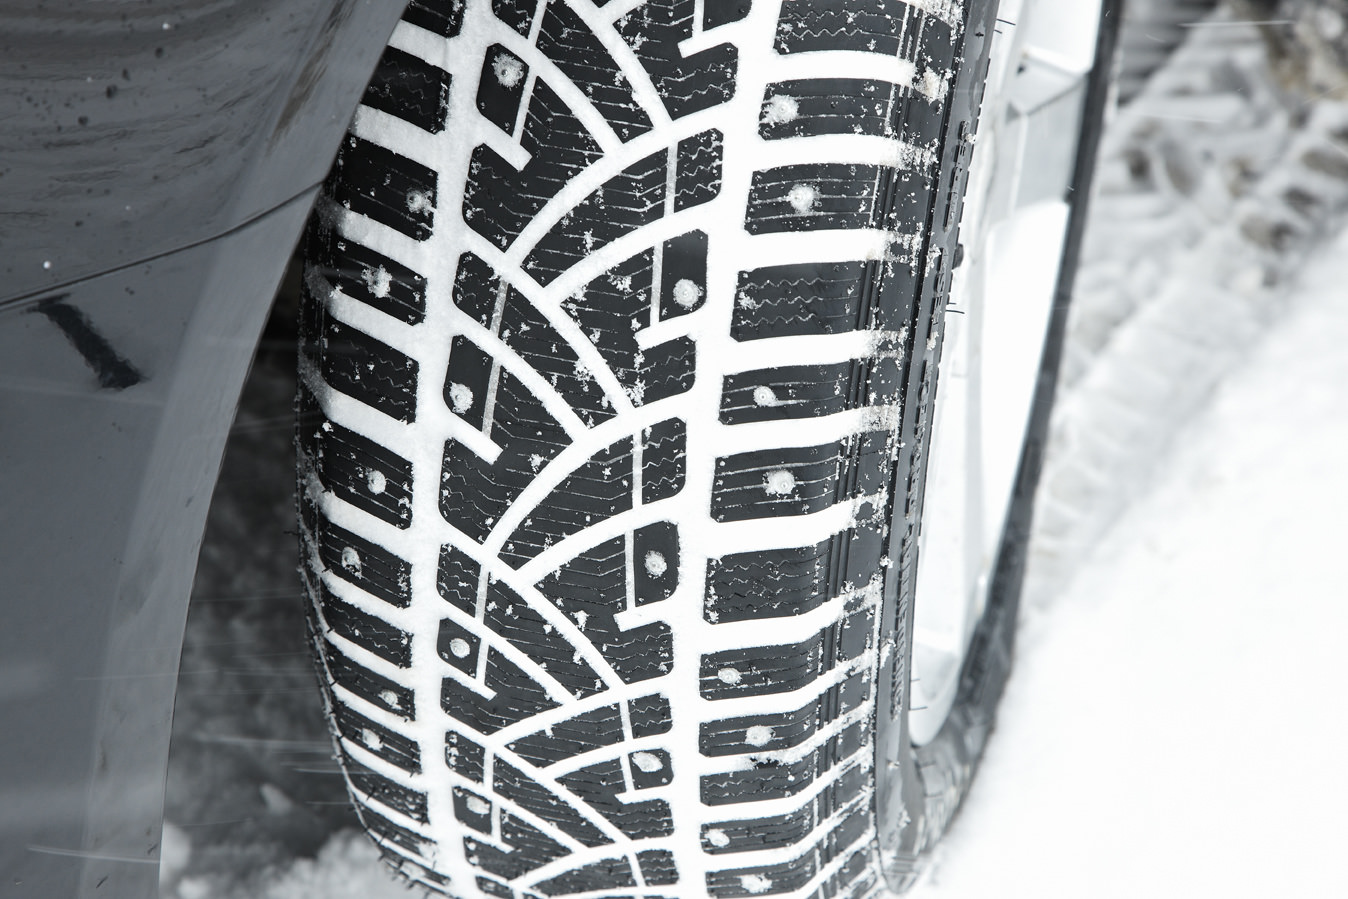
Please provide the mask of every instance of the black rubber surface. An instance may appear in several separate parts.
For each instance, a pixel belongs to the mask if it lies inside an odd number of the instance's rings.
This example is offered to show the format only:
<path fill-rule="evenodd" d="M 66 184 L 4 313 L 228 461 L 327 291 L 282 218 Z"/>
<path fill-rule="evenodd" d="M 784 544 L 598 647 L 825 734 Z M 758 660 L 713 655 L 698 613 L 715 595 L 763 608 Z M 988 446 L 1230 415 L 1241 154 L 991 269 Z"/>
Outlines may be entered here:
<path fill-rule="evenodd" d="M 774 64 L 801 59 L 802 73 L 745 83 L 751 54 L 714 31 L 750 24 L 751 1 L 648 0 L 622 12 L 559 0 L 425 0 L 411 5 L 363 105 L 425 132 L 403 147 L 356 116 L 309 239 L 302 403 L 320 422 L 301 431 L 304 540 L 316 635 L 349 784 L 371 834 L 408 879 L 455 896 L 718 897 L 776 895 L 813 899 L 868 899 L 878 892 L 875 730 L 883 640 L 903 654 L 902 621 L 882 621 L 884 593 L 912 574 L 890 522 L 920 514 L 922 451 L 959 209 L 977 103 L 984 37 L 943 6 L 891 0 L 791 0 L 758 36 Z M 854 53 L 902 59 L 913 74 L 888 83 L 848 68 Z M 727 261 L 725 246 L 743 239 L 805 248 Z M 853 136 L 858 158 L 819 159 L 815 141 Z M 865 158 L 876 137 L 903 143 L 888 163 Z M 966 18 L 981 29 L 995 4 L 968 0 Z M 827 76 L 809 77 L 806 62 L 832 52 Z"/>

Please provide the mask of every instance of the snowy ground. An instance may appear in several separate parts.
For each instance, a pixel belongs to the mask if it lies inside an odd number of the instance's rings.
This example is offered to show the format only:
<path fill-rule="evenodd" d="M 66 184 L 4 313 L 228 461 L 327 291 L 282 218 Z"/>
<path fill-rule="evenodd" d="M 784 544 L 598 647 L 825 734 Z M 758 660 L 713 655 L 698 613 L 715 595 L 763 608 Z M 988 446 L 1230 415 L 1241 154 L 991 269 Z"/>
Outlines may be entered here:
<path fill-rule="evenodd" d="M 1348 313 L 1348 106 L 1328 101 L 1324 86 L 1270 68 L 1265 42 L 1254 27 L 1221 24 L 1200 29 L 1109 127 L 1069 341 L 1064 382 L 1040 504 L 1015 671 L 975 790 L 915 895 L 921 898 L 1348 896 L 1348 872 L 1336 857 L 1348 830 L 1348 775 L 1334 762 L 1348 733 L 1348 705 L 1338 699 L 1348 660 L 1340 645 L 1348 626 L 1348 594 L 1337 576 L 1348 534 Z M 304 639 L 294 551 L 290 450 L 293 355 L 265 353 L 248 388 L 212 511 L 189 623 L 175 723 L 165 837 L 164 896 L 180 899 L 379 899 L 409 895 L 380 870 L 374 849 L 355 832 L 320 714 Z"/>
<path fill-rule="evenodd" d="M 1345 233 L 1313 263 L 1282 321 L 1221 386 L 1212 404 L 1183 435 L 1154 488 L 1134 502 L 1051 609 L 1029 614 L 1022 623 L 1016 666 L 975 788 L 915 899 L 1348 896 L 1348 874 L 1340 855 L 1348 829 L 1348 768 L 1341 763 L 1348 721 L 1341 685 L 1348 683 L 1348 596 L 1343 577 L 1348 518 L 1348 238 Z"/>

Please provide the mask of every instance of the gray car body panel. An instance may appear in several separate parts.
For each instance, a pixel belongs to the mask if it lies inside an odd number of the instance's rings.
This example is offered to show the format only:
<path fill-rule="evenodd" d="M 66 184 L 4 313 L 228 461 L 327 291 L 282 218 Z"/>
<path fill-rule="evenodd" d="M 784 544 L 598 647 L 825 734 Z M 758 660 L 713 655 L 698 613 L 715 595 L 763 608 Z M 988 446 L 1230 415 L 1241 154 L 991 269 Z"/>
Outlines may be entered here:
<path fill-rule="evenodd" d="M 0 896 L 154 896 L 157 888 L 164 778 L 179 657 L 193 572 L 226 434 L 272 298 L 323 176 L 404 3 L 361 0 L 179 0 L 155 4 L 16 1 L 0 7 L 0 491 L 0 802 Z"/>

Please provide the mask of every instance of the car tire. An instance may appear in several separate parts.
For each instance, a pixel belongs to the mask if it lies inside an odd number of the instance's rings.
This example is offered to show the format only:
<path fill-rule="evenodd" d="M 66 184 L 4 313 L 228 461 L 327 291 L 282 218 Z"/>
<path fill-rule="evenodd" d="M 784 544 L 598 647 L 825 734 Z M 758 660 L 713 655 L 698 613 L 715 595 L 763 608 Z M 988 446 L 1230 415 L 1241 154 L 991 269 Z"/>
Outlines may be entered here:
<path fill-rule="evenodd" d="M 1058 301 L 1036 340 L 1034 400 L 996 572 L 961 664 L 958 694 L 937 735 L 914 748 L 908 724 L 916 572 L 931 433 L 952 279 L 965 254 L 958 232 L 998 14 L 996 0 L 858 0 L 575 2 L 568 0 L 415 0 L 404 13 L 339 153 L 308 232 L 301 320 L 299 520 L 312 635 L 336 748 L 363 826 L 408 880 L 455 896 L 861 897 L 907 883 L 952 816 L 976 766 L 1006 672 L 1034 482 L 1104 89 L 1112 28 L 1103 28 L 1081 96 L 1071 220 L 1052 263 Z"/>

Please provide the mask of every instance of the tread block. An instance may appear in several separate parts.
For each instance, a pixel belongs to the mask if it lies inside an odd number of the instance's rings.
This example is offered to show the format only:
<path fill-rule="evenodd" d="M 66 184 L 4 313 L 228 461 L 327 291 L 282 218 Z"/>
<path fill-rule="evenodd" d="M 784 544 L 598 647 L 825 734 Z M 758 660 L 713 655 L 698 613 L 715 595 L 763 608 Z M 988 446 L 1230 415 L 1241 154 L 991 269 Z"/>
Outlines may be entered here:
<path fill-rule="evenodd" d="M 539 0 L 492 0 L 492 9 L 495 16 L 501 21 L 516 31 L 522 36 L 527 37 L 531 30 L 531 25 L 536 13 Z"/>
<path fill-rule="evenodd" d="M 434 170 L 384 147 L 348 133 L 339 151 L 327 184 L 328 193 L 335 202 L 354 213 L 362 215 L 418 241 L 424 241 L 431 236 L 437 195 L 437 176 Z"/>
<path fill-rule="evenodd" d="M 367 806 L 358 806 L 358 816 L 362 823 L 377 839 L 394 844 L 416 855 L 423 855 L 428 841 L 412 830 L 393 822 L 373 811 Z"/>
<path fill-rule="evenodd" d="M 785 366 L 733 374 L 724 378 L 719 419 L 726 424 L 818 417 L 835 414 L 866 405 L 870 360 L 853 360 L 829 364 L 800 366 Z"/>
<path fill-rule="evenodd" d="M 548 766 L 582 753 L 623 742 L 624 738 L 622 717 L 619 705 L 613 704 L 590 710 L 514 741 L 509 745 L 512 752 L 538 766 Z"/>
<path fill-rule="evenodd" d="M 690 337 L 678 337 L 648 349 L 645 354 L 641 395 L 642 405 L 687 392 L 692 388 L 696 377 L 696 344 Z"/>
<path fill-rule="evenodd" d="M 423 823 L 428 822 L 427 799 L 426 794 L 398 783 L 372 770 L 344 752 L 342 760 L 343 767 L 349 780 L 358 790 L 377 801 Z"/>
<path fill-rule="evenodd" d="M 455 414 L 479 430 L 483 429 L 486 423 L 486 408 L 491 396 L 493 374 L 497 371 L 498 361 L 466 336 L 459 334 L 452 337 L 442 395 L 446 406 Z"/>
<path fill-rule="evenodd" d="M 719 2 L 705 4 L 703 12 L 702 25 L 704 31 L 744 19 L 750 10 L 752 0 L 719 0 Z"/>
<path fill-rule="evenodd" d="M 554 792 L 508 763 L 496 758 L 493 762 L 492 774 L 494 790 L 501 796 L 527 810 L 539 818 L 557 827 L 564 833 L 588 847 L 594 847 L 611 844 L 612 840 L 564 800 L 558 797 Z"/>
<path fill-rule="evenodd" d="M 625 438 L 600 451 L 562 480 L 558 487 L 536 506 L 525 520 L 506 541 L 500 556 L 513 567 L 519 567 L 553 544 L 583 530 L 592 524 L 632 508 L 633 481 L 632 438 Z"/>
<path fill-rule="evenodd" d="M 805 3 L 784 3 L 774 44 L 777 52 L 783 54 L 821 50 L 848 50 L 868 52 L 914 60 L 925 47 L 957 46 L 953 29 L 946 23 L 922 12 L 919 7 L 904 0 L 839 0 L 826 5 Z"/>
<path fill-rule="evenodd" d="M 708 237 L 704 231 L 694 230 L 664 242 L 662 250 L 662 269 L 660 291 L 660 319 L 666 320 L 690 313 L 702 307 L 707 293 L 707 259 Z"/>
<path fill-rule="evenodd" d="M 674 830 L 669 804 L 663 800 L 624 800 L 619 797 L 627 791 L 624 779 L 624 765 L 620 759 L 610 759 L 566 774 L 558 778 L 571 792 L 595 809 L 630 839 L 639 840 L 669 836 Z M 635 789 L 642 789 L 642 785 L 635 785 Z M 662 761 L 667 765 L 667 754 Z M 654 759 L 653 752 L 646 754 Z"/>
<path fill-rule="evenodd" d="M 489 878 L 479 876 L 476 879 L 476 883 L 479 889 L 486 894 L 501 899 L 515 899 L 515 893 L 509 886 L 498 881 L 494 881 Z"/>
<path fill-rule="evenodd" d="M 677 147 L 675 187 L 673 206 L 676 212 L 706 203 L 714 199 L 720 192 L 723 155 L 723 136 L 720 131 L 712 129 L 680 141 Z"/>
<path fill-rule="evenodd" d="M 529 66 L 525 61 L 500 44 L 494 44 L 485 51 L 476 98 L 477 112 L 508 135 L 514 135 L 520 107 L 528 81 Z"/>
<path fill-rule="evenodd" d="M 542 79 L 535 81 L 519 142 L 531 160 L 519 171 L 492 149 L 482 144 L 473 151 L 463 202 L 463 217 L 468 226 L 499 248 L 508 248 L 543 206 L 568 182 L 602 155 L 598 145 L 566 105 Z"/>
<path fill-rule="evenodd" d="M 470 317 L 487 330 L 494 332 L 493 321 L 500 292 L 505 286 L 493 267 L 474 253 L 466 252 L 460 256 L 456 271 L 452 297 L 455 307 Z"/>
<path fill-rule="evenodd" d="M 740 521 L 756 518 L 804 515 L 822 511 L 840 502 L 879 492 L 885 488 L 884 463 L 889 460 L 891 435 L 886 432 L 866 432 L 839 442 L 809 447 L 793 447 L 754 451 L 718 459 L 711 502 L 712 517 L 719 522 Z"/>
<path fill-rule="evenodd" d="M 306 253 L 310 261 L 309 271 L 316 273 L 347 296 L 379 310 L 408 324 L 416 324 L 424 319 L 426 278 L 404 265 L 330 229 L 322 229 L 317 234 L 312 230 Z M 317 298 L 320 291 L 312 291 Z"/>
<path fill-rule="evenodd" d="M 871 694 L 867 675 L 857 672 L 841 683 L 831 686 L 815 699 L 793 712 L 738 717 L 704 722 L 700 727 L 699 746 L 702 756 L 717 757 L 771 752 L 791 748 L 805 742 L 836 719 L 860 707 L 869 700 Z"/>
<path fill-rule="evenodd" d="M 449 769 L 476 783 L 483 784 L 485 775 L 485 749 L 465 735 L 453 731 L 446 733 L 445 762 Z"/>
<path fill-rule="evenodd" d="M 471 676 L 476 673 L 481 641 L 480 637 L 451 619 L 441 619 L 437 643 L 437 653 L 443 661 Z"/>
<path fill-rule="evenodd" d="M 913 93 L 911 88 L 883 80 L 842 78 L 817 78 L 774 83 L 767 87 L 760 111 L 759 135 L 768 140 L 831 134 L 861 134 L 884 137 L 896 137 L 898 125 L 902 124 L 905 138 L 909 136 L 908 123 L 897 115 L 903 100 Z"/>
<path fill-rule="evenodd" d="M 840 533 L 811 547 L 733 554 L 708 560 L 703 616 L 709 621 L 720 623 L 801 615 L 817 608 L 847 590 L 865 586 L 879 570 L 884 545 L 882 532 L 874 526 L 863 525 Z"/>
<path fill-rule="evenodd" d="M 491 836 L 492 831 L 492 818 L 493 804 L 486 798 L 468 789 L 456 786 L 452 790 L 452 801 L 456 820 L 477 831 Z"/>
<path fill-rule="evenodd" d="M 665 521 L 651 524 L 635 531 L 633 537 L 633 559 L 634 601 L 639 605 L 663 601 L 673 595 L 678 583 L 679 563 L 679 538 L 677 526 L 673 523 Z"/>
<path fill-rule="evenodd" d="M 321 355 L 318 366 L 321 379 L 332 388 L 399 421 L 406 423 L 415 420 L 418 367 L 417 362 L 373 337 L 325 315 L 321 333 Z"/>
<path fill-rule="evenodd" d="M 676 119 L 726 102 L 734 95 L 738 60 L 736 48 L 727 43 L 714 46 L 685 58 L 677 45 L 694 35 L 695 0 L 648 0 L 644 4 L 617 20 L 616 27 L 649 75 L 671 118 Z"/>
<path fill-rule="evenodd" d="M 601 890 L 636 886 L 630 863 L 626 858 L 611 858 L 581 866 L 537 884 L 535 888 L 544 895 L 549 897 Z"/>
<path fill-rule="evenodd" d="M 330 674 L 334 683 L 375 706 L 410 721 L 415 719 L 414 693 L 410 688 L 369 670 L 350 659 L 330 641 L 326 641 L 324 652 L 327 670 Z"/>
<path fill-rule="evenodd" d="M 700 797 L 705 805 L 714 806 L 781 799 L 796 795 L 810 786 L 816 779 L 825 775 L 838 763 L 849 759 L 869 746 L 868 721 L 861 721 L 851 725 L 824 741 L 814 749 L 800 757 L 792 756 L 785 761 L 770 755 L 749 756 L 752 768 L 702 776 L 700 780 Z"/>
<path fill-rule="evenodd" d="M 704 654 L 700 666 L 700 692 L 704 699 L 714 700 L 789 692 L 804 688 L 827 672 L 858 657 L 866 649 L 870 639 L 870 610 L 861 607 L 801 643 L 771 646 L 749 647 Z"/>
<path fill-rule="evenodd" d="M 337 424 L 325 421 L 316 431 L 315 439 L 317 456 L 313 464 L 324 487 L 344 501 L 385 522 L 405 529 L 411 525 L 412 466 L 410 462 L 380 444 Z"/>
<path fill-rule="evenodd" d="M 684 486 L 686 473 L 686 427 L 682 419 L 675 418 L 662 421 L 644 430 L 642 436 L 643 445 L 642 466 L 642 502 L 652 503 L 678 495 Z"/>
<path fill-rule="evenodd" d="M 637 854 L 638 863 L 645 884 L 650 886 L 671 885 L 678 882 L 679 877 L 673 854 L 670 850 L 664 849 L 641 850 Z"/>
<path fill-rule="evenodd" d="M 827 335 L 884 327 L 877 310 L 876 285 L 880 284 L 882 268 L 879 262 L 800 263 L 762 268 L 739 273 L 730 334 L 739 342 L 783 336 Z"/>
<path fill-rule="evenodd" d="M 467 856 L 477 866 L 491 874 L 506 880 L 513 880 L 568 854 L 566 849 L 532 825 L 503 811 L 501 816 L 501 842 L 510 847 L 509 852 L 470 836 L 465 836 L 463 841 Z"/>
<path fill-rule="evenodd" d="M 407 562 L 386 549 L 328 521 L 315 509 L 313 535 L 319 556 L 328 571 L 374 597 L 397 607 L 407 607 L 411 602 L 410 585 L 411 566 Z"/>
<path fill-rule="evenodd" d="M 638 738 L 657 735 L 670 731 L 672 727 L 672 719 L 669 701 L 663 694 L 653 694 L 629 701 L 628 708 L 633 737 Z"/>
<path fill-rule="evenodd" d="M 324 586 L 320 585 L 323 622 L 336 634 L 394 665 L 401 668 L 408 668 L 411 664 L 411 639 L 409 634 L 384 620 L 361 610 L 339 599 Z"/>
<path fill-rule="evenodd" d="M 447 38 L 457 36 L 461 29 L 465 0 L 411 0 L 403 14 L 402 20 Z"/>
<path fill-rule="evenodd" d="M 716 899 L 760 895 L 778 895 L 802 889 L 839 857 L 852 850 L 856 843 L 867 833 L 869 826 L 865 810 L 858 809 L 851 813 L 807 852 L 786 862 L 711 872 L 707 876 L 707 893 Z M 819 894 L 829 895 L 822 886 Z M 844 884 L 851 881 L 838 879 Z"/>
<path fill-rule="evenodd" d="M 476 616 L 477 602 L 482 571 L 481 566 L 464 552 L 450 545 L 442 545 L 437 570 L 437 589 L 441 597 L 469 616 Z"/>
<path fill-rule="evenodd" d="M 409 773 L 416 774 L 422 772 L 419 751 L 416 741 L 375 722 L 356 711 L 338 699 L 332 703 L 332 714 L 339 732 L 344 739 L 358 745 L 387 762 Z"/>
<path fill-rule="evenodd" d="M 660 150 L 637 161 L 573 206 L 570 212 L 541 237 L 522 265 L 544 287 L 596 250 L 631 232 L 660 219 L 664 214 L 667 168 L 669 161 L 669 151 Z"/>
<path fill-rule="evenodd" d="M 870 789 L 870 765 L 851 764 L 812 799 L 788 814 L 711 823 L 703 826 L 701 835 L 703 850 L 713 855 L 744 852 L 798 844 L 808 839 L 820 825 L 846 807 L 862 801 Z"/>
<path fill-rule="evenodd" d="M 535 46 L 559 67 L 585 94 L 621 140 L 626 141 L 650 130 L 652 126 L 649 118 L 635 99 L 628 79 L 583 18 L 563 2 L 551 2 L 547 6 Z"/>
<path fill-rule="evenodd" d="M 479 733 L 488 735 L 558 705 L 534 679 L 498 651 L 489 646 L 483 684 L 487 696 L 450 677 L 442 680 L 441 706 L 450 716 Z"/>
<path fill-rule="evenodd" d="M 882 229 L 895 230 L 895 223 L 915 221 L 924 218 L 929 207 L 930 182 L 919 174 L 886 166 L 856 163 L 814 163 L 784 166 L 754 173 L 746 214 L 745 228 L 752 234 L 830 230 Z"/>
<path fill-rule="evenodd" d="M 362 105 L 388 113 L 433 134 L 443 132 L 448 117 L 450 92 L 452 79 L 448 72 L 416 56 L 390 46 L 386 47 L 361 101 Z"/>

